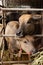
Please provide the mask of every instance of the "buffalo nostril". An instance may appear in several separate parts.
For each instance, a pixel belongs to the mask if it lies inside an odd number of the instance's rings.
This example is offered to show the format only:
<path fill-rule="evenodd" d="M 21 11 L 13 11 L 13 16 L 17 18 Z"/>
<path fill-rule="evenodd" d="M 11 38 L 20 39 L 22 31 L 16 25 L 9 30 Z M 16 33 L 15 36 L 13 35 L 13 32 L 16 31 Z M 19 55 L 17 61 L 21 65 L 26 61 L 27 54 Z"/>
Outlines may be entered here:
<path fill-rule="evenodd" d="M 20 31 L 21 32 L 17 32 L 16 35 L 20 37 L 23 37 L 23 33 Z"/>
<path fill-rule="evenodd" d="M 21 34 L 22 33 L 20 32 L 22 31 L 18 32 L 15 34 L 19 36 Z"/>
<path fill-rule="evenodd" d="M 19 35 L 17 32 L 16 35 Z"/>

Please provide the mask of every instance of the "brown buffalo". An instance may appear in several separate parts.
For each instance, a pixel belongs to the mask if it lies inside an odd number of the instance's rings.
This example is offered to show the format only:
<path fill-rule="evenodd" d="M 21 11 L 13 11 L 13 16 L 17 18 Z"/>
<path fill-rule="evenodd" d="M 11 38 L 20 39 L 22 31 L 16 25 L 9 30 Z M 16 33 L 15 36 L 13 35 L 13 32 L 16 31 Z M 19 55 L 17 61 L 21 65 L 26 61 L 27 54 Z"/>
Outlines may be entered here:
<path fill-rule="evenodd" d="M 19 28 L 17 32 L 18 37 L 19 36 L 22 36 L 28 34 L 32 34 L 34 30 L 34 24 L 30 24 L 31 21 L 30 21 L 32 17 L 32 15 L 30 14 L 24 14 L 20 16 L 19 21 Z"/>
<path fill-rule="evenodd" d="M 9 52 L 12 53 L 13 53 L 16 48 L 17 50 L 16 45 L 16 40 L 14 38 L 16 37 L 16 32 L 19 26 L 17 21 L 10 21 L 7 25 L 5 31 L 5 35 L 14 35 L 15 37 L 5 37 L 6 40 L 8 44 Z"/>
<path fill-rule="evenodd" d="M 19 21 L 19 27 L 17 33 L 17 35 L 21 37 L 22 36 L 27 35 L 31 35 L 40 33 L 41 30 L 40 25 L 40 17 L 41 19 L 40 15 L 36 15 L 38 14 L 32 16 L 32 14 L 24 14 L 20 16 Z M 38 23 L 39 23 L 39 24 L 38 25 Z"/>

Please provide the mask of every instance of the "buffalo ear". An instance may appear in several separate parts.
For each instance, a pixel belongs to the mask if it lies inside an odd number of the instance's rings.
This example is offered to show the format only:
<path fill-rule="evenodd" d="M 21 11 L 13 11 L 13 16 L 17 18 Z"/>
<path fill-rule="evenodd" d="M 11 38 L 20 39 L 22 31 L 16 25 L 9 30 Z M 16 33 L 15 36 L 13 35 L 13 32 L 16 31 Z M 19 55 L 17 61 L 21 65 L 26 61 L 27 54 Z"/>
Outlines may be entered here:
<path fill-rule="evenodd" d="M 33 15 L 32 19 L 33 18 L 35 20 L 39 20 L 43 17 L 42 16 L 37 14 L 38 15 Z"/>

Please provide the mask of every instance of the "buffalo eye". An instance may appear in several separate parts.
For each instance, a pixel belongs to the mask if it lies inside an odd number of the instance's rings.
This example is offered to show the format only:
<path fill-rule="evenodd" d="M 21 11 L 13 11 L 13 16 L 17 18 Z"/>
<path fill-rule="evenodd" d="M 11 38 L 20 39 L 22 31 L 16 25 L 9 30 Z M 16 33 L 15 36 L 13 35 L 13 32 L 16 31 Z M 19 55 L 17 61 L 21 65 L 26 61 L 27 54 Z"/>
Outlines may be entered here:
<path fill-rule="evenodd" d="M 24 43 L 27 43 L 27 41 L 24 41 Z"/>

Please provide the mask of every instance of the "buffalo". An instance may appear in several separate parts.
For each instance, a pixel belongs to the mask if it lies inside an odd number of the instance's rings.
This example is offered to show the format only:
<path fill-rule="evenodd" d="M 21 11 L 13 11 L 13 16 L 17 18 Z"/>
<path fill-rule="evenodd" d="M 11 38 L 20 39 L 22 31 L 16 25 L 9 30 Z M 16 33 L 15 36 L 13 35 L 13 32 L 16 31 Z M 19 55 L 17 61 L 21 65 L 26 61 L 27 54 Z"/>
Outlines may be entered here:
<path fill-rule="evenodd" d="M 41 16 L 36 14 L 37 15 L 28 14 L 24 14 L 20 16 L 19 21 L 19 26 L 18 30 L 16 34 L 21 37 L 27 35 L 40 34 L 41 32 L 41 28 L 40 24 Z"/>

